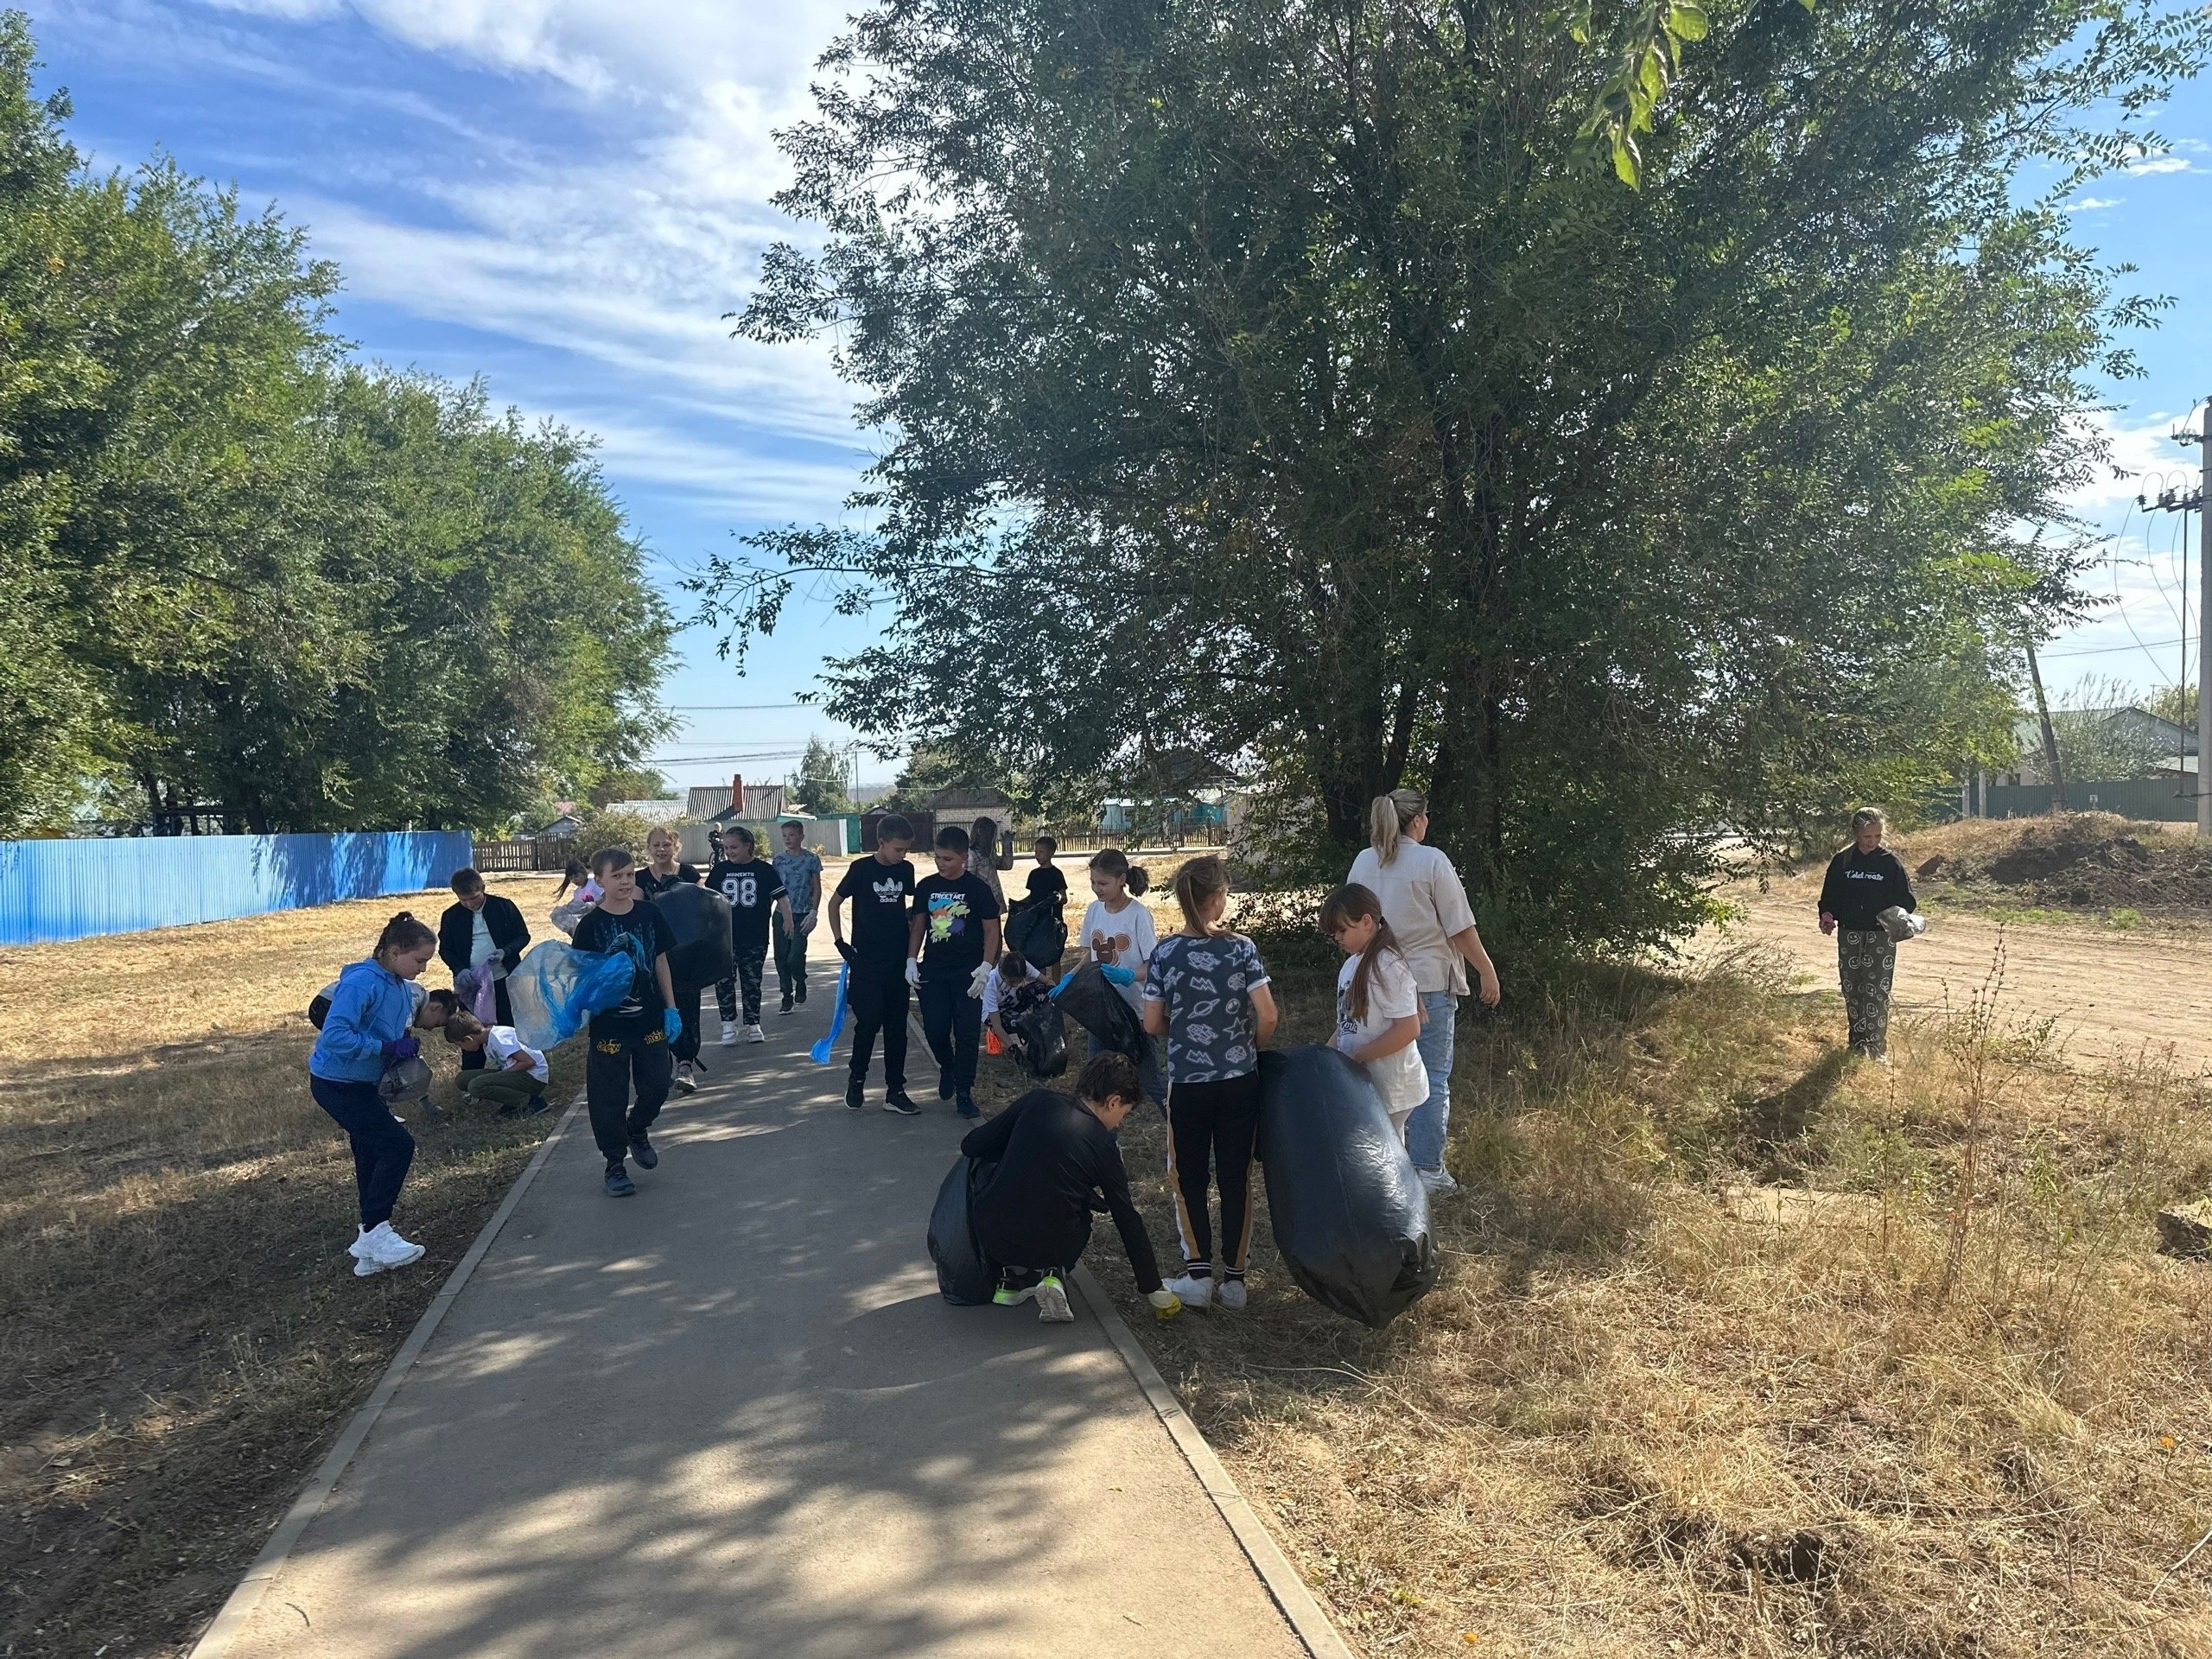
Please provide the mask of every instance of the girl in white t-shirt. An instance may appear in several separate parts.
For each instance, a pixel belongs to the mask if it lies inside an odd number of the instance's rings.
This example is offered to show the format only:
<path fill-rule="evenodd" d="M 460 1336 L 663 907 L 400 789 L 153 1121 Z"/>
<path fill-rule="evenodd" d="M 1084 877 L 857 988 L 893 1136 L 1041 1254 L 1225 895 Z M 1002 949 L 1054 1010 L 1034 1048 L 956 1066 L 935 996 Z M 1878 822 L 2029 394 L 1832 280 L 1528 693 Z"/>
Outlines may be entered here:
<path fill-rule="evenodd" d="M 1143 982 L 1158 940 L 1152 912 L 1138 900 L 1150 884 L 1145 868 L 1132 864 L 1121 849 L 1106 849 L 1093 855 L 1088 870 L 1096 899 L 1084 913 L 1079 941 L 1082 955 L 1097 965 L 1141 1021 Z M 1141 1082 L 1147 1096 L 1164 1109 L 1166 1091 L 1156 1046 L 1147 1034 L 1140 1038 L 1143 1051 L 1135 1057 Z"/>
<path fill-rule="evenodd" d="M 1415 1045 L 1421 1031 L 1421 1004 L 1414 973 L 1383 916 L 1376 895 L 1363 886 L 1348 885 L 1332 893 L 1320 908 L 1319 926 L 1347 955 L 1338 978 L 1335 1047 L 1365 1069 L 1401 1138 L 1411 1114 L 1429 1096 L 1428 1080 Z"/>

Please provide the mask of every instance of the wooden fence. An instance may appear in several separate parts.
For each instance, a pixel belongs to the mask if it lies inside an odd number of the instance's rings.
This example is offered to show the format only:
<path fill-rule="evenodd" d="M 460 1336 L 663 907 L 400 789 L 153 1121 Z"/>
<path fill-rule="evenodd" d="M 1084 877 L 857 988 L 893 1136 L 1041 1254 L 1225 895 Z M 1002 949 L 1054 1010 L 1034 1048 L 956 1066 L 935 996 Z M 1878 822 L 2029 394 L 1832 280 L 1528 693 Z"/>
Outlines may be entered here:
<path fill-rule="evenodd" d="M 569 839 L 549 839 L 479 841 L 474 844 L 474 867 L 483 873 L 559 872 L 565 868 L 568 859 L 578 853 L 578 842 Z"/>

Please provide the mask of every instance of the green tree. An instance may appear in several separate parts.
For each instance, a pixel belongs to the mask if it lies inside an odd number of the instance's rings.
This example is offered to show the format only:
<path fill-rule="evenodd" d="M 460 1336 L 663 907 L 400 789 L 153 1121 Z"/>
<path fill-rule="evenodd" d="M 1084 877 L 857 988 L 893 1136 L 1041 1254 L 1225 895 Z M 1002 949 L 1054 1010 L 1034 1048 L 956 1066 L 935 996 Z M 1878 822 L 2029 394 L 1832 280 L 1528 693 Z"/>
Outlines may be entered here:
<path fill-rule="evenodd" d="M 814 815 L 821 817 L 851 814 L 857 810 L 848 795 L 845 763 L 840 754 L 817 736 L 809 735 L 798 767 L 786 779 L 789 795 Z"/>
<path fill-rule="evenodd" d="M 819 114 L 785 137 L 796 174 L 783 205 L 823 228 L 823 251 L 772 250 L 740 327 L 761 340 L 827 334 L 888 445 L 861 496 L 874 530 L 782 529 L 708 571 L 700 591 L 742 644 L 804 582 L 893 618 L 886 643 L 838 666 L 830 711 L 884 741 L 925 742 L 960 764 L 1069 789 L 1141 768 L 1147 747 L 1196 748 L 1261 779 L 1289 842 L 1338 868 L 1374 793 L 1410 781 L 1431 792 L 1438 830 L 1492 910 L 1567 940 L 1649 939 L 1687 925 L 1723 829 L 1781 842 L 1858 797 L 1911 793 L 2007 745 L 2013 640 L 2068 613 L 2079 552 L 2068 535 L 2020 543 L 2017 522 L 2063 523 L 2062 495 L 2097 459 L 2080 423 L 2094 373 L 2131 371 L 2111 332 L 2151 315 L 2067 241 L 2057 197 L 2028 198 L 2023 167 L 2056 157 L 2064 185 L 2135 153 L 2137 114 L 2204 56 L 2208 22 L 2129 0 L 1872 0 L 1713 7 L 1709 36 L 1628 124 L 1592 124 L 1649 7 L 1580 24 L 1548 6 L 1154 0 L 905 0 L 863 13 L 827 59 Z M 1637 139 L 1639 189 L 1590 164 L 1620 137 Z"/>

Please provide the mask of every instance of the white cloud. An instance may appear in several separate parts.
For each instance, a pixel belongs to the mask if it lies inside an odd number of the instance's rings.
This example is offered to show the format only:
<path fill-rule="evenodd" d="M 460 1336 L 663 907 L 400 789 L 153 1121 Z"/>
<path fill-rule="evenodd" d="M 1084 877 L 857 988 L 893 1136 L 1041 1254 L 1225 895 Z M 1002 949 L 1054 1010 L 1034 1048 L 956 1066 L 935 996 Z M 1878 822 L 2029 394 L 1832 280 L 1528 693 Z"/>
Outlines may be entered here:
<path fill-rule="evenodd" d="M 2065 205 L 2063 211 L 2069 213 L 2075 213 L 2109 208 L 2120 205 L 2124 198 L 2101 198 L 2092 195 Z"/>
<path fill-rule="evenodd" d="M 2089 429 L 2103 438 L 2108 450 L 2108 464 L 2099 468 L 2096 476 L 2066 493 L 2064 505 L 2093 522 L 2125 513 L 2139 495 L 2154 497 L 2164 488 L 2192 487 L 2198 474 L 2196 449 L 2175 443 L 2171 435 L 2177 430 L 2194 429 L 2196 422 L 2190 413 L 2151 412 L 2137 424 L 2120 425 L 2109 411 L 2099 411 L 2088 419 Z"/>
<path fill-rule="evenodd" d="M 2205 171 L 2184 157 L 2170 154 L 2149 157 L 2131 164 L 2125 169 L 2132 175 L 2139 176 Z"/>

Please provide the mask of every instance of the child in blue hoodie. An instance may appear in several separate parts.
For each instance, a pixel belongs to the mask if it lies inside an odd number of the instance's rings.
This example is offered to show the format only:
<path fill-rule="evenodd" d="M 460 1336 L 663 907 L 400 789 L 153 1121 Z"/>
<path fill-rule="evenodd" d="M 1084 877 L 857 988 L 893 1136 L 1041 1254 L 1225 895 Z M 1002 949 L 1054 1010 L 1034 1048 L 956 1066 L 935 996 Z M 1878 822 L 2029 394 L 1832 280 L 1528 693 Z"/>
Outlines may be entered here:
<path fill-rule="evenodd" d="M 413 1157 L 416 1142 L 383 1100 L 378 1085 L 387 1068 L 418 1056 L 421 1043 L 411 1033 L 416 1006 L 410 982 L 419 977 L 437 946 L 433 931 L 404 911 L 387 922 L 369 959 L 348 965 L 340 975 L 309 1062 L 310 1086 L 315 1101 L 347 1133 L 353 1154 L 359 1204 L 360 1228 L 349 1249 L 358 1277 L 409 1265 L 423 1255 L 423 1247 L 393 1232 L 390 1219 Z"/>

